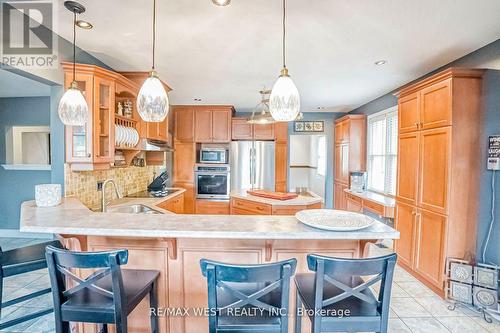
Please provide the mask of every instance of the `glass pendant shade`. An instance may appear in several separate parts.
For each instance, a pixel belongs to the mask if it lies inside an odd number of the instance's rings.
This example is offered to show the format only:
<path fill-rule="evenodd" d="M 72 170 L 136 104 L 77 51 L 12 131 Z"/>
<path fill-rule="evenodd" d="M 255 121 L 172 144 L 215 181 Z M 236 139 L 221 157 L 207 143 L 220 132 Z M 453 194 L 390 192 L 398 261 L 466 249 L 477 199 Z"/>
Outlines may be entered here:
<path fill-rule="evenodd" d="M 64 125 L 73 126 L 83 126 L 87 122 L 88 118 L 88 106 L 86 101 L 80 90 L 73 84 L 65 93 L 62 97 L 59 103 L 58 109 L 58 113 L 60 118 Z"/>
<path fill-rule="evenodd" d="M 137 99 L 137 109 L 142 119 L 147 122 L 162 122 L 167 116 L 169 109 L 169 103 L 168 96 L 161 82 L 156 75 L 152 74 L 144 82 L 139 92 Z"/>
<path fill-rule="evenodd" d="M 286 72 L 285 68 L 282 73 L 274 85 L 270 97 L 270 112 L 275 121 L 291 121 L 295 120 L 300 111 L 300 96 L 297 88 L 288 74 Z"/>

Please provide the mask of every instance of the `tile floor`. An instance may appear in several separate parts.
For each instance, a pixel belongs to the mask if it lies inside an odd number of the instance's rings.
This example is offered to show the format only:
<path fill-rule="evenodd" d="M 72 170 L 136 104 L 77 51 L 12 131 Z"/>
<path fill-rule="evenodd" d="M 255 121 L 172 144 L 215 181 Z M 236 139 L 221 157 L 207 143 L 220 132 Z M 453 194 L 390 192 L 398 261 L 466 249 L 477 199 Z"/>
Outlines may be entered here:
<path fill-rule="evenodd" d="M 469 310 L 459 309 L 451 311 L 446 308 L 448 304 L 437 296 L 430 290 L 401 268 L 396 267 L 392 292 L 391 309 L 389 323 L 389 332 L 396 333 L 500 333 L 500 324 L 487 324 L 480 315 Z M 40 270 L 17 277 L 5 279 L 3 297 L 4 301 L 23 294 L 50 286 L 46 270 Z M 6 321 L 29 312 L 52 304 L 51 295 L 45 295 L 2 310 L 0 321 Z M 53 313 L 43 317 L 26 322 L 4 330 L 0 330 L 1 333 L 7 332 L 12 333 L 24 332 L 29 333 L 43 333 L 54 332 Z M 0 245 L 3 250 L 30 245 L 38 242 L 41 240 L 25 239 L 0 238 Z M 371 246 L 370 251 L 370 256 L 386 254 L 389 250 Z"/>

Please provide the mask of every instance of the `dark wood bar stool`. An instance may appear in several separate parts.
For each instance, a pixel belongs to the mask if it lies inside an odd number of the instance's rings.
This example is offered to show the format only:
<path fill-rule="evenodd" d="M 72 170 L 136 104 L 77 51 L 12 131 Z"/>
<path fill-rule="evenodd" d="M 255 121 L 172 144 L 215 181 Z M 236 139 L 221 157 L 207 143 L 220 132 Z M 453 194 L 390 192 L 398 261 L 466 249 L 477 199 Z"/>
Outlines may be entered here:
<path fill-rule="evenodd" d="M 103 327 L 103 331 L 107 333 L 107 324 L 116 324 L 116 333 L 127 333 L 127 317 L 142 300 L 149 294 L 151 308 L 157 308 L 157 289 L 156 281 L 159 275 L 159 271 L 122 269 L 119 266 L 128 263 L 128 250 L 97 252 L 73 252 L 59 249 L 49 246 L 46 251 L 47 262 L 53 293 L 56 333 L 69 333 L 69 322 L 100 323 Z M 75 274 L 71 269 L 86 269 L 95 271 L 83 279 Z M 151 333 L 158 333 L 158 316 L 151 316 Z M 67 281 L 73 282 L 69 285 Z"/>
<path fill-rule="evenodd" d="M 334 258 L 311 254 L 307 257 L 309 269 L 316 274 L 298 274 L 295 278 L 297 293 L 295 332 L 299 333 L 301 329 L 301 317 L 299 311 L 303 305 L 310 320 L 312 321 L 312 333 L 329 332 L 387 332 L 390 299 L 392 282 L 396 258 L 396 254 L 373 258 L 361 259 L 348 259 Z M 380 282 L 380 290 L 376 296 L 369 287 Z M 349 315 L 345 311 L 349 309 Z"/>
<path fill-rule="evenodd" d="M 228 264 L 202 259 L 200 263 L 203 276 L 207 277 L 208 291 L 209 325 L 209 333 L 223 332 L 240 333 L 288 333 L 288 319 L 290 278 L 294 275 L 296 267 L 296 258 L 276 263 L 255 265 L 238 265 Z"/>
<path fill-rule="evenodd" d="M 2 302 L 3 286 L 3 278 L 19 275 L 48 267 L 47 266 L 45 255 L 45 249 L 48 245 L 58 248 L 62 248 L 60 241 L 50 241 L 34 245 L 18 248 L 3 252 L 0 247 L 0 318 L 2 309 L 40 296 L 51 292 L 51 288 L 47 288 L 4 302 Z M 0 324 L 0 330 L 5 329 L 29 320 L 43 316 L 52 312 L 53 308 L 48 306 L 48 308 L 40 310 L 34 312 L 5 322 Z"/>

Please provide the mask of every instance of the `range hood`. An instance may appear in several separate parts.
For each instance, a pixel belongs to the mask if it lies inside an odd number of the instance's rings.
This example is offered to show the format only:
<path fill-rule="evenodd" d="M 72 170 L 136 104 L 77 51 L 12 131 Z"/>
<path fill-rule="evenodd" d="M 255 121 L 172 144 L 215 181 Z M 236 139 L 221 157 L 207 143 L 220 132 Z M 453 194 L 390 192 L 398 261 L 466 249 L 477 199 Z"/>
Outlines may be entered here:
<path fill-rule="evenodd" d="M 142 138 L 137 146 L 138 150 L 139 149 L 142 151 L 173 151 L 173 147 L 172 149 L 166 142 L 156 140 L 148 139 Z"/>

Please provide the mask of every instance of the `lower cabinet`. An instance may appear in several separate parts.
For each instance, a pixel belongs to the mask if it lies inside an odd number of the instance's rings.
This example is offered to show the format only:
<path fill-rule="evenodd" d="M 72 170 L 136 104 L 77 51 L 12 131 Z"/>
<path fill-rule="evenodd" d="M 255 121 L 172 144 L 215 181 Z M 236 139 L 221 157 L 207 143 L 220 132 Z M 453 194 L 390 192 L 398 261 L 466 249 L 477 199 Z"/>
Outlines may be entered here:
<path fill-rule="evenodd" d="M 196 200 L 195 205 L 195 214 L 214 215 L 230 215 L 230 206 L 229 201 L 202 200 Z"/>
<path fill-rule="evenodd" d="M 439 290 L 443 290 L 443 284 L 445 257 L 445 246 L 447 222 L 447 216 L 432 212 L 399 202 L 396 204 L 396 212 L 395 227 L 400 233 L 400 239 L 395 242 L 395 249 L 401 264 L 412 270 L 430 284 Z"/>
<path fill-rule="evenodd" d="M 362 213 L 363 211 L 363 205 L 362 200 L 358 197 L 355 196 L 348 193 L 345 193 L 346 201 L 346 210 L 348 211 Z"/>
<path fill-rule="evenodd" d="M 348 188 L 349 187 L 345 184 L 337 182 L 334 182 L 334 209 L 341 210 L 347 210 L 347 203 L 346 194 L 344 190 Z"/>
<path fill-rule="evenodd" d="M 184 193 L 181 193 L 181 194 L 162 202 L 158 205 L 159 207 L 177 214 L 183 214 L 184 212 Z"/>
<path fill-rule="evenodd" d="M 307 209 L 311 209 L 322 208 L 322 203 L 319 203 L 307 205 L 279 205 L 271 206 L 273 205 L 237 198 L 232 198 L 230 206 L 231 215 L 295 215 L 299 211 Z"/>

